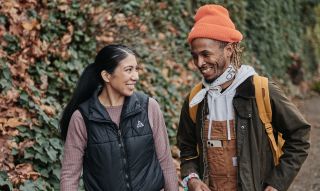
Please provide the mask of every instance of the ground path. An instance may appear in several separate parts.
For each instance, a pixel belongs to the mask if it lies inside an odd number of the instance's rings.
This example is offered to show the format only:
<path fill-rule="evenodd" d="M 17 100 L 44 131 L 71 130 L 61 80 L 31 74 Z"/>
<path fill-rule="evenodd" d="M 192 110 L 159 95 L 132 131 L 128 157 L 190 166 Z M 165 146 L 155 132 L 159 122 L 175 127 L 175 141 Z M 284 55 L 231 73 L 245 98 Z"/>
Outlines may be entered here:
<path fill-rule="evenodd" d="M 314 96 L 304 100 L 296 100 L 294 101 L 303 114 L 306 118 L 312 125 L 311 134 L 311 149 L 308 157 L 306 161 L 303 165 L 298 175 L 295 179 L 289 190 L 290 191 L 320 191 L 320 96 Z"/>

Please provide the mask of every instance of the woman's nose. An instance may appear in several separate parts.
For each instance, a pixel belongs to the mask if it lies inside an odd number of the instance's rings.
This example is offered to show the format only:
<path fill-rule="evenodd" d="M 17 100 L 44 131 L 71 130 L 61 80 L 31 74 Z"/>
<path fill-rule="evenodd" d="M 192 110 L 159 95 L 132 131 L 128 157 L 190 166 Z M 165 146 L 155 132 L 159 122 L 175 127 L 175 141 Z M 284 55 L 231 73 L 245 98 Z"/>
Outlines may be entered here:
<path fill-rule="evenodd" d="M 139 79 L 139 75 L 138 71 L 134 71 L 132 77 L 133 80 L 138 80 Z"/>

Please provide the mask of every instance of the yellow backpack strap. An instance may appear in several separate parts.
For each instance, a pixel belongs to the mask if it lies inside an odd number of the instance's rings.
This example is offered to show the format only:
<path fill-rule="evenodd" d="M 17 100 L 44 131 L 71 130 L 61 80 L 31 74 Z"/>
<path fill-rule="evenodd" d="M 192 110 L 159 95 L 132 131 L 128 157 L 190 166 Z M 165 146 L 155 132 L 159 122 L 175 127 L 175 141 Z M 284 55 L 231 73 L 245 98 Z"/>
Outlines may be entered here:
<path fill-rule="evenodd" d="M 202 88 L 202 82 L 198 83 L 191 91 L 189 97 L 189 104 L 193 98 Z M 195 124 L 196 120 L 196 117 L 198 106 L 199 105 L 196 105 L 192 107 L 189 107 L 189 113 L 190 117 Z"/>
<path fill-rule="evenodd" d="M 275 165 L 279 165 L 279 159 L 282 153 L 281 149 L 279 149 L 274 137 L 273 130 L 271 122 L 272 122 L 272 112 L 269 94 L 268 79 L 268 78 L 256 75 L 253 76 L 253 81 L 255 88 L 255 93 L 256 101 L 259 113 L 259 116 L 262 122 L 264 123 L 265 127 L 269 140 L 269 142 L 271 145 L 272 152 Z"/>
<path fill-rule="evenodd" d="M 189 104 L 193 98 L 202 88 L 202 84 L 201 82 L 199 83 L 195 86 L 193 88 L 190 93 L 189 98 Z M 196 121 L 196 117 L 198 106 L 199 105 L 196 105 L 190 108 L 189 106 L 189 115 L 193 122 L 195 123 Z M 196 156 L 192 156 L 184 159 L 185 160 L 191 160 L 199 157 L 199 146 L 197 143 L 197 154 Z"/>

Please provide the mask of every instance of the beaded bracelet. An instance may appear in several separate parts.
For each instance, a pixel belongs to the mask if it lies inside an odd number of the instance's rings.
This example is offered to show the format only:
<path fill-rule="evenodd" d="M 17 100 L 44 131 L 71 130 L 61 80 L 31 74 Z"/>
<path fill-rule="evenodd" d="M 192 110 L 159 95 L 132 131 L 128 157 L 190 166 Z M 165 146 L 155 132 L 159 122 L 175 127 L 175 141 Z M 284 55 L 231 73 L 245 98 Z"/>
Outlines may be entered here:
<path fill-rule="evenodd" d="M 198 174 L 195 173 L 191 173 L 183 179 L 181 183 L 184 189 L 184 191 L 188 191 L 188 181 L 193 178 L 195 178 L 200 179 L 198 175 Z"/>

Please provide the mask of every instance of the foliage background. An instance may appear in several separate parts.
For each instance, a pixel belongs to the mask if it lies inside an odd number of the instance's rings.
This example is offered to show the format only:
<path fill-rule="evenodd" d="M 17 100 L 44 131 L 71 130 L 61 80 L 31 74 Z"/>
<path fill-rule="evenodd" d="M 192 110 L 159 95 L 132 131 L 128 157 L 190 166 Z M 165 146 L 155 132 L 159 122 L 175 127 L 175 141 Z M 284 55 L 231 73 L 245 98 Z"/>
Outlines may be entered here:
<path fill-rule="evenodd" d="M 0 190 L 59 190 L 60 162 L 62 157 L 63 145 L 59 137 L 58 121 L 63 107 L 68 100 L 81 72 L 86 65 L 92 62 L 97 51 L 108 43 L 124 43 L 134 48 L 139 53 L 139 62 L 143 67 L 138 88 L 158 100 L 163 110 L 171 143 L 175 144 L 175 137 L 181 102 L 187 91 L 191 87 L 200 79 L 193 66 L 186 38 L 193 22 L 193 15 L 198 7 L 208 2 L 221 4 L 228 8 L 233 19 L 245 38 L 243 45 L 245 47 L 244 62 L 254 66 L 258 71 L 286 84 L 292 84 L 292 71 L 304 74 L 297 85 L 304 80 L 313 80 L 313 76 L 319 75 L 320 46 L 320 2 L 316 0 L 289 0 L 285 2 L 274 0 L 239 0 L 229 1 L 165 0 L 161 1 L 139 0 L 100 1 L 94 0 L 74 1 L 66 0 L 0 0 L 0 154 Z"/>

